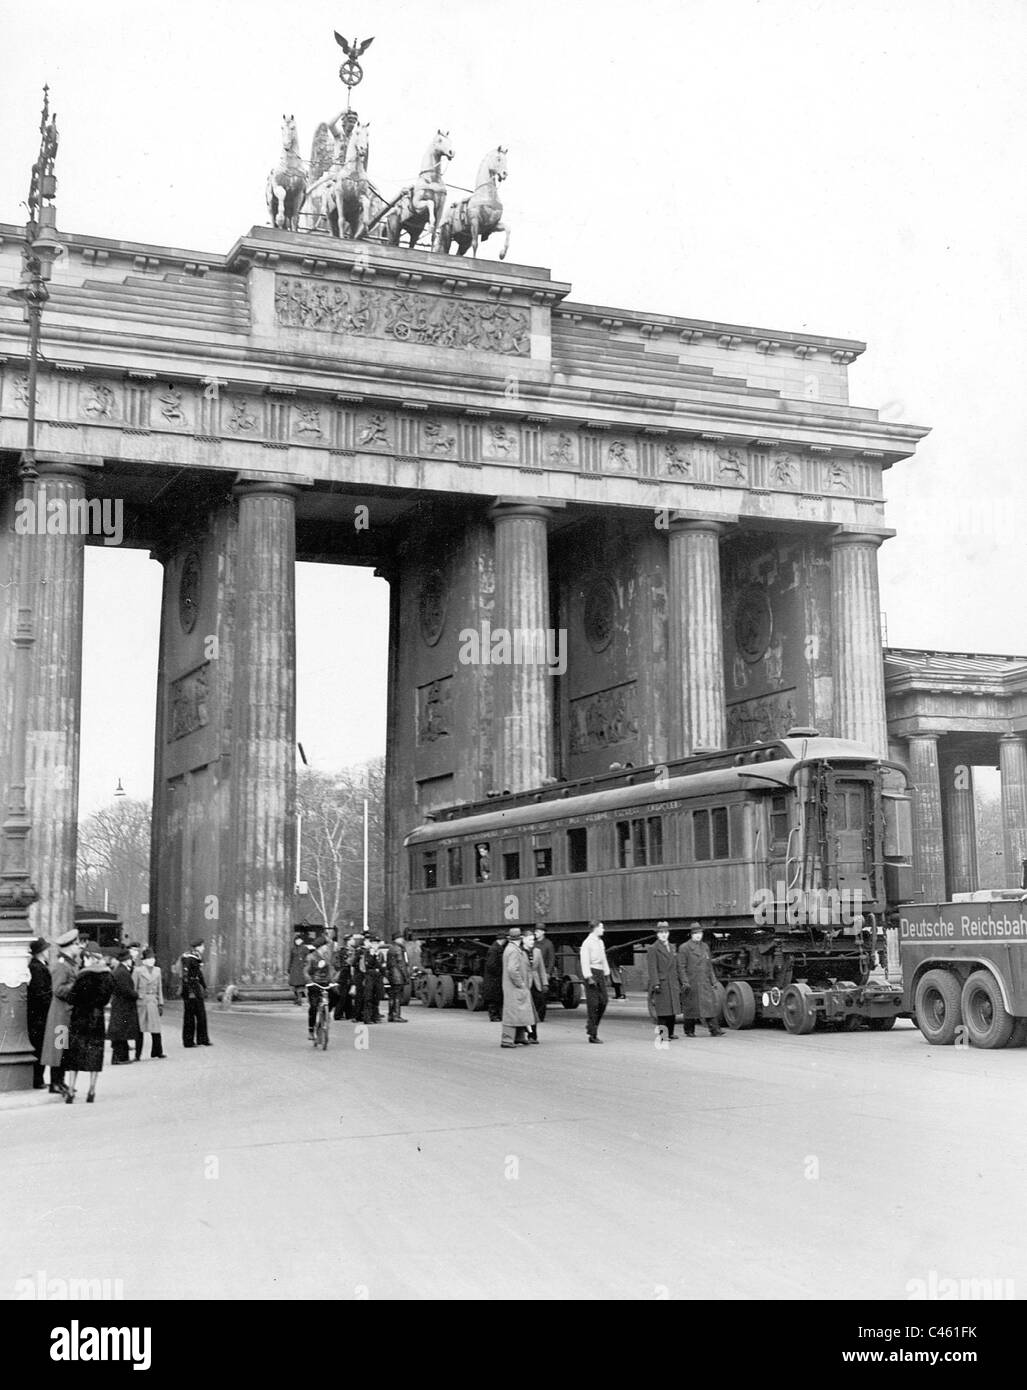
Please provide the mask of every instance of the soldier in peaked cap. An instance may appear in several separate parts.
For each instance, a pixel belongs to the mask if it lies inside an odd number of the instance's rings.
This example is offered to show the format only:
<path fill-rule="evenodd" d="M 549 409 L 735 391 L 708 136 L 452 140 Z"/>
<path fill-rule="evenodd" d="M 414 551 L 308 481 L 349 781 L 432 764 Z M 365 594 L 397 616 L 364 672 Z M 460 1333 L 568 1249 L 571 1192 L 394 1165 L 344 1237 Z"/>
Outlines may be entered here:
<path fill-rule="evenodd" d="M 206 945 L 202 938 L 191 942 L 190 949 L 181 957 L 182 977 L 182 995 L 184 1003 L 183 1022 L 183 1046 L 187 1048 L 197 1045 L 210 1046 L 205 1006 L 206 983 L 202 968 L 202 960 Z"/>

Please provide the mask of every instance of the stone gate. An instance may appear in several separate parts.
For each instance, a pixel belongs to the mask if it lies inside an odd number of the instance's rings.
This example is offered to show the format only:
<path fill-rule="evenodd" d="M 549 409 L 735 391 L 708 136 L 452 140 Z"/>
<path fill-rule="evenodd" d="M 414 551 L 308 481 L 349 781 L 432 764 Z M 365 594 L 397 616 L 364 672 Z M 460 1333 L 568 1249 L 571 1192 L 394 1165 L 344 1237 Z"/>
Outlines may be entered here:
<path fill-rule="evenodd" d="M 374 566 L 390 583 L 386 832 L 388 930 L 405 919 L 401 839 L 432 806 L 772 736 L 804 724 L 887 751 L 876 550 L 886 536 L 881 478 L 926 432 L 849 404 L 847 374 L 863 343 L 579 303 L 547 270 L 256 227 L 224 256 L 67 234 L 46 313 L 38 394 L 40 490 L 70 507 L 121 500 L 127 546 L 146 547 L 164 566 L 156 729 L 151 927 L 159 954 L 172 959 L 195 934 L 209 940 L 212 981 L 262 989 L 282 982 L 291 923 L 295 785 L 294 560 Z M 35 931 L 52 938 L 73 923 L 84 545 L 103 538 L 66 532 L 36 536 L 36 645 L 29 736 Z M 0 296 L 0 724 L 10 747 L 9 667 L 19 544 L 13 525 L 27 404 L 26 330 L 18 303 Z M 503 661 L 502 634 L 549 633 L 554 660 Z M 0 290 L 18 284 L 21 230 L 0 224 Z"/>

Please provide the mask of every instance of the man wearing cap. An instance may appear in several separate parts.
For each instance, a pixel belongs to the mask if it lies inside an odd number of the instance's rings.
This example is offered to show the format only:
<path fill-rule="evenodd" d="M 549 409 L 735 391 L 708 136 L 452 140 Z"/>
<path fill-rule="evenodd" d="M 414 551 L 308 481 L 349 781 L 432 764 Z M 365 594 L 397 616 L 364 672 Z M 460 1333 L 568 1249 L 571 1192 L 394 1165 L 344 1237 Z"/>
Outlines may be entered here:
<path fill-rule="evenodd" d="M 190 1048 L 195 1045 L 211 1045 L 208 1034 L 205 1002 L 206 983 L 202 968 L 202 961 L 206 943 L 201 939 L 196 939 L 181 957 L 183 1010 L 183 1047 Z"/>
<path fill-rule="evenodd" d="M 508 930 L 506 946 L 503 953 L 503 1001 L 501 1047 L 528 1046 L 527 1034 L 538 1021 L 530 993 L 531 961 L 527 953 L 522 949 L 520 928 L 512 927 Z"/>
<path fill-rule="evenodd" d="M 660 920 L 656 926 L 656 941 L 647 948 L 649 1003 L 650 1012 L 662 1037 L 674 1039 L 676 1016 L 680 1010 L 680 989 L 675 955 L 669 943 L 670 932 L 668 920 Z"/>
<path fill-rule="evenodd" d="M 590 924 L 590 931 L 580 950 L 580 961 L 581 975 L 586 987 L 587 1022 L 586 1027 L 589 1042 L 595 1044 L 602 1042 L 598 1037 L 598 1028 L 606 1009 L 608 1000 L 607 981 L 611 974 L 602 939 L 605 929 L 603 921 L 595 921 Z"/>
<path fill-rule="evenodd" d="M 388 949 L 387 955 L 389 1022 L 406 1022 L 401 1011 L 405 990 L 410 981 L 410 972 L 404 936 L 401 931 L 393 939 Z"/>
<path fill-rule="evenodd" d="M 50 944 L 44 939 L 38 938 L 30 942 L 29 980 L 27 991 L 27 1033 L 35 1058 L 33 1066 L 33 1089 L 44 1089 L 44 1068 L 40 1061 L 52 993 L 51 974 L 44 958 Z"/>
<path fill-rule="evenodd" d="M 111 974 L 112 991 L 110 1021 L 108 1035 L 112 1044 L 112 1065 L 129 1064 L 129 1042 L 135 1043 L 136 1061 L 141 1053 L 142 1038 L 138 1020 L 137 993 L 133 980 L 133 957 L 130 949 L 124 949 L 117 954 L 117 962 Z"/>
<path fill-rule="evenodd" d="M 489 947 L 486 953 L 483 968 L 483 1000 L 488 1010 L 490 1022 L 501 1022 L 503 1003 L 503 956 L 508 940 L 505 936 L 498 936 Z"/>
<path fill-rule="evenodd" d="M 52 997 L 46 1020 L 40 1064 L 50 1068 L 50 1093 L 64 1094 L 63 1054 L 67 1048 L 70 1036 L 71 1010 L 71 989 L 78 972 L 81 949 L 78 930 L 73 928 L 56 939 L 59 954 L 51 970 Z"/>

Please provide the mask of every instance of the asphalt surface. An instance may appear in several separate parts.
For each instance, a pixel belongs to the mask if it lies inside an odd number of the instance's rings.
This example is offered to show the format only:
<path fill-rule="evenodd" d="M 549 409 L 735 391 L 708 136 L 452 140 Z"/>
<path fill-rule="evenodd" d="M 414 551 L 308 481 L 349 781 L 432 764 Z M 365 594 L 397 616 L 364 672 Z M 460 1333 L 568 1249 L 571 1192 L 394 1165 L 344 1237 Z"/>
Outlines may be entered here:
<path fill-rule="evenodd" d="M 433 1299 L 438 1298 L 907 1298 L 920 1279 L 1001 1279 L 1003 1296 L 1027 1294 L 1024 1091 L 1027 1050 L 931 1049 L 906 1021 L 889 1033 L 788 1035 L 771 1027 L 656 1046 L 651 1023 L 635 1000 L 610 1006 L 599 1047 L 586 1045 L 583 1013 L 552 1009 L 539 1046 L 505 1051 L 486 1015 L 408 1006 L 406 1026 L 334 1024 L 329 1050 L 315 1053 L 306 1038 L 305 1010 L 282 1005 L 263 1012 L 209 1009 L 213 1047 L 181 1050 L 175 1005 L 166 1016 L 169 1059 L 104 1070 L 95 1104 L 11 1100 L 0 1109 L 0 1298 L 17 1297 L 18 1279 L 109 1279 L 125 1298 Z"/>

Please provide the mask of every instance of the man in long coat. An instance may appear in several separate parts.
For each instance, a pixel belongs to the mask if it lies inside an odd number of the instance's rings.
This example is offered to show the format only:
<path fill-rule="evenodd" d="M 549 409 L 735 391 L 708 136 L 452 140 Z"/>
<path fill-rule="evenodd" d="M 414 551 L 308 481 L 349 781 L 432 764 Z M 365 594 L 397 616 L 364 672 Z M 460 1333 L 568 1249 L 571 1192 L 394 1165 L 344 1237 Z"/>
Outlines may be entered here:
<path fill-rule="evenodd" d="M 33 1089 L 45 1088 L 44 1068 L 40 1061 L 46 1030 L 46 1023 L 52 996 L 52 984 L 50 972 L 45 960 L 49 944 L 44 938 L 37 938 L 30 943 L 29 980 L 27 991 L 26 1025 L 29 1041 L 35 1055 L 33 1067 Z"/>
<path fill-rule="evenodd" d="M 70 1036 L 71 1010 L 71 989 L 78 972 L 81 953 L 78 930 L 73 928 L 58 938 L 55 943 L 59 951 L 58 957 L 51 969 L 52 997 L 47 1017 L 40 1064 L 50 1068 L 50 1093 L 64 1093 L 63 1053 L 67 1048 Z"/>
<path fill-rule="evenodd" d="M 388 1001 L 388 1022 L 406 1022 L 401 1011 L 405 989 L 410 982 L 410 972 L 405 942 L 402 932 L 394 937 L 388 948 L 387 955 Z"/>
<path fill-rule="evenodd" d="M 521 1045 L 528 1046 L 527 1031 L 533 1028 L 538 1021 L 531 995 L 531 960 L 521 945 L 519 928 L 511 928 L 508 933 L 508 941 L 503 953 L 502 970 L 503 1004 L 501 1046 L 505 1048 Z"/>
<path fill-rule="evenodd" d="M 536 943 L 535 933 L 529 930 L 522 935 L 522 947 L 529 961 L 529 984 L 532 1002 L 536 1015 L 536 1023 L 528 1029 L 528 1042 L 534 1044 L 539 1044 L 538 1023 L 545 1020 L 546 1000 L 549 979 L 541 949 Z"/>
<path fill-rule="evenodd" d="M 483 998 L 489 1013 L 490 1022 L 501 1022 L 503 998 L 503 955 L 508 939 L 500 936 L 491 945 L 486 954 L 483 969 Z"/>
<path fill-rule="evenodd" d="M 141 1034 L 149 1033 L 151 1037 L 151 1059 L 164 1059 L 162 1040 L 162 1017 L 164 1001 L 161 970 L 157 966 L 152 948 L 146 947 L 141 950 L 141 958 L 133 973 L 133 984 L 137 993 L 137 1015 Z"/>
<path fill-rule="evenodd" d="M 138 995 L 132 977 L 132 955 L 128 949 L 118 952 L 117 961 L 111 975 L 111 1009 L 108 1035 L 112 1044 L 112 1065 L 127 1064 L 129 1060 L 129 1042 L 135 1043 L 137 1060 L 141 1052 L 142 1038 L 139 1026 L 137 1004 Z"/>
<path fill-rule="evenodd" d="M 664 1030 L 662 1035 L 668 1039 L 674 1039 L 676 1016 L 681 1010 L 680 987 L 678 977 L 678 963 L 669 942 L 669 922 L 660 920 L 657 924 L 657 940 L 647 948 L 648 983 L 650 1011 L 658 1027 Z"/>
<path fill-rule="evenodd" d="M 703 941 L 703 931 L 698 922 L 692 922 L 689 939 L 678 952 L 678 971 L 682 994 L 683 1025 L 686 1036 L 694 1037 L 696 1021 L 701 1020 L 713 1037 L 723 1034 L 717 1022 L 718 1007 L 715 988 L 716 983 L 710 951 Z"/>

